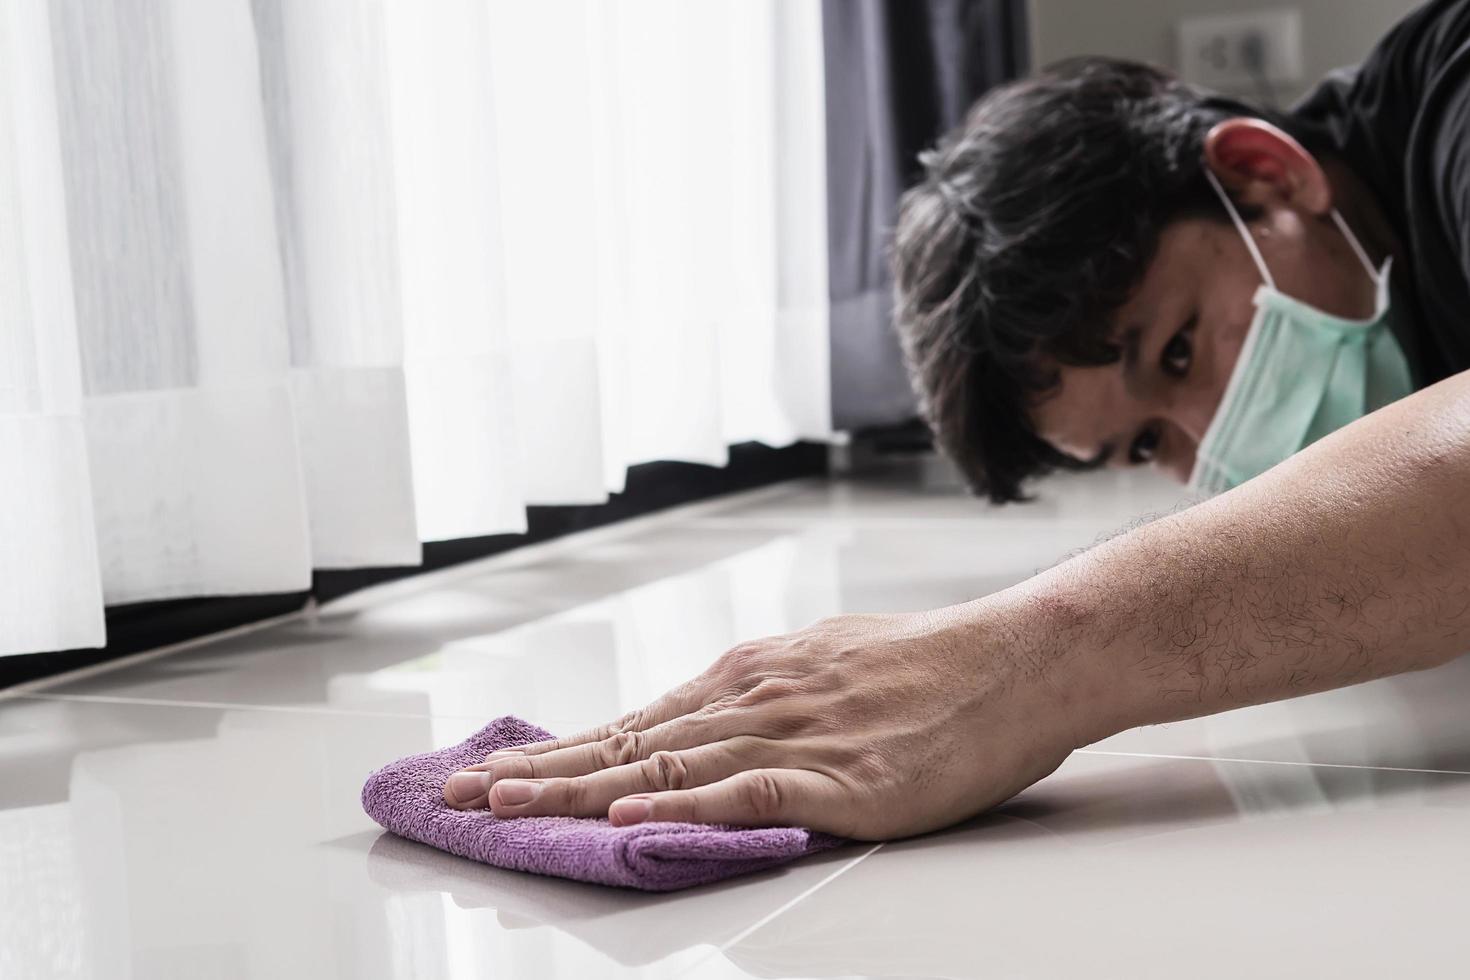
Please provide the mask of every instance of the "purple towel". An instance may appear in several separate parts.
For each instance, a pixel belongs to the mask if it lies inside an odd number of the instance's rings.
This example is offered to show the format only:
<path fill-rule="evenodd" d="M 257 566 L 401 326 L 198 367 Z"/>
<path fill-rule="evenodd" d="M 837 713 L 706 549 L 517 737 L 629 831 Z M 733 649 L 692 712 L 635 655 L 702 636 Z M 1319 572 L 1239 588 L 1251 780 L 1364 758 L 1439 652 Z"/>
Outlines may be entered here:
<path fill-rule="evenodd" d="M 651 891 L 671 891 L 779 865 L 799 857 L 843 843 L 843 839 L 801 828 L 755 828 L 672 822 L 651 822 L 615 828 L 604 818 L 545 817 L 496 818 L 489 810 L 456 810 L 443 802 L 442 786 L 451 773 L 481 762 L 490 751 L 553 738 L 548 732 L 512 716 L 504 716 L 454 747 L 401 759 L 374 773 L 363 787 L 362 802 L 367 813 L 388 831 L 460 856 L 503 868 Z"/>

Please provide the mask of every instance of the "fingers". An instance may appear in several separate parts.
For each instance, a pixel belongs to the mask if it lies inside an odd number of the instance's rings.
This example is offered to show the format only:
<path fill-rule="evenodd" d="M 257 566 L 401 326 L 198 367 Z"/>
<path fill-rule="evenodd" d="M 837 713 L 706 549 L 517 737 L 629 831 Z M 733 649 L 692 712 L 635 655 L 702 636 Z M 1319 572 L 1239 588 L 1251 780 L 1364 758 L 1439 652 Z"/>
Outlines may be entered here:
<path fill-rule="evenodd" d="M 604 739 L 533 755 L 507 755 L 474 765 L 451 777 L 445 786 L 444 799 L 460 809 L 488 806 L 487 791 L 497 781 L 503 779 L 541 779 L 579 776 L 647 760 L 659 752 L 670 752 L 723 741 L 742 734 L 732 713 L 725 711 L 686 715 L 644 731 L 621 732 Z"/>
<path fill-rule="evenodd" d="M 617 800 L 610 808 L 609 821 L 616 827 L 651 821 L 668 821 L 752 826 L 802 826 L 846 837 L 854 836 L 855 821 L 853 801 L 845 797 L 842 787 L 830 777 L 808 770 L 771 768 L 745 770 L 714 783 L 687 789 L 638 794 Z"/>
<path fill-rule="evenodd" d="M 771 765 L 774 761 L 772 744 L 762 739 L 740 737 L 675 752 L 657 751 L 645 760 L 574 777 L 518 778 L 493 779 L 489 771 L 464 771 L 452 777 L 445 790 L 446 800 L 453 794 L 460 800 L 482 801 L 499 817 L 552 815 L 604 817 L 614 801 L 629 794 L 662 792 L 717 782 L 747 767 Z M 469 803 L 462 802 L 453 805 L 468 809 Z"/>
<path fill-rule="evenodd" d="M 508 749 L 498 750 L 487 755 L 485 762 L 525 755 L 536 755 L 605 740 L 623 731 L 642 731 L 697 710 L 705 704 L 710 686 L 702 675 L 669 691 L 647 706 L 627 713 L 617 720 L 591 728 L 570 736 L 525 744 Z"/>
<path fill-rule="evenodd" d="M 774 691 L 777 681 L 754 680 L 753 646 L 735 647 L 699 676 L 671 690 L 645 708 L 630 712 L 616 721 L 566 737 L 527 744 L 490 753 L 481 762 L 451 776 L 442 790 L 446 803 L 462 809 L 490 807 L 490 789 L 498 780 L 572 778 L 648 759 L 655 754 L 691 748 L 744 734 L 731 725 L 738 699 L 769 684 Z M 739 686 L 731 691 L 732 676 Z M 735 768 L 751 768 L 749 763 Z"/>

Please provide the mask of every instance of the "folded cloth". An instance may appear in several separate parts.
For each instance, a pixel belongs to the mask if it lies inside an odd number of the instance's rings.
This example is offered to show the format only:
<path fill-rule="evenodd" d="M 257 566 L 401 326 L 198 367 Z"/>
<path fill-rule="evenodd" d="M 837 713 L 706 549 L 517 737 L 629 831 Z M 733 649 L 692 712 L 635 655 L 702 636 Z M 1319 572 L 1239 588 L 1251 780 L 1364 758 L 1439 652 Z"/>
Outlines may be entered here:
<path fill-rule="evenodd" d="M 841 844 L 844 839 L 802 828 L 781 827 L 757 828 L 674 822 L 650 822 L 615 828 L 605 818 L 543 817 L 496 818 L 488 809 L 458 810 L 443 802 L 442 787 L 452 772 L 481 762 L 490 751 L 553 738 L 549 733 L 513 716 L 504 716 L 454 747 L 401 759 L 371 775 L 362 790 L 363 809 L 388 831 L 448 852 L 502 868 L 651 891 L 671 891 L 779 865 L 805 855 Z"/>

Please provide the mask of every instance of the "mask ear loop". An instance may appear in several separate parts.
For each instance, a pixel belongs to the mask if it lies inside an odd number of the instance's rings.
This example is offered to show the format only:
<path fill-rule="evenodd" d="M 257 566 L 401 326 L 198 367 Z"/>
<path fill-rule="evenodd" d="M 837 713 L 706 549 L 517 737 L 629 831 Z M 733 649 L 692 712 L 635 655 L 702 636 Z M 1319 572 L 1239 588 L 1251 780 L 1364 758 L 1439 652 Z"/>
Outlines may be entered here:
<path fill-rule="evenodd" d="M 1274 290 L 1275 284 L 1258 247 L 1235 206 L 1216 176 L 1209 167 L 1204 166 L 1204 173 L 1221 199 L 1252 257 L 1266 285 Z"/>
<path fill-rule="evenodd" d="M 1370 258 L 1337 209 L 1333 208 L 1331 212 L 1331 216 L 1374 283 L 1381 284 L 1383 277 L 1379 270 L 1374 268 Z"/>

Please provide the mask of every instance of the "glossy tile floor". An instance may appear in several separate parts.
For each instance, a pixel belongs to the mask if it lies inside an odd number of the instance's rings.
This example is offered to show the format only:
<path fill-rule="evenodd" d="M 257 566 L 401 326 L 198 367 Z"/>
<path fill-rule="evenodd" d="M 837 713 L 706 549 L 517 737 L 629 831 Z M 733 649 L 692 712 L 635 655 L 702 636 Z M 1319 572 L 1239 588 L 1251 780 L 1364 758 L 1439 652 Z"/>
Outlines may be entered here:
<path fill-rule="evenodd" d="M 944 487 L 906 480 L 789 484 L 677 511 L 358 595 L 300 619 L 0 700 L 0 978 L 797 977 L 870 976 L 1015 977 L 1463 976 L 1470 967 L 1465 911 L 1470 879 L 1470 658 L 1435 671 L 1196 721 L 1127 733 L 1076 754 L 1055 774 L 992 814 L 944 832 L 886 845 L 852 845 L 778 870 L 672 895 L 652 896 L 488 869 L 382 834 L 358 807 L 363 777 L 389 759 L 457 740 L 497 714 L 516 713 L 556 731 L 587 727 L 649 700 L 740 639 L 793 629 L 836 611 L 912 609 L 957 601 L 1013 583 L 1145 512 L 1171 507 L 1174 491 L 1134 476 L 1063 479 L 1033 507 L 991 511 Z"/>

